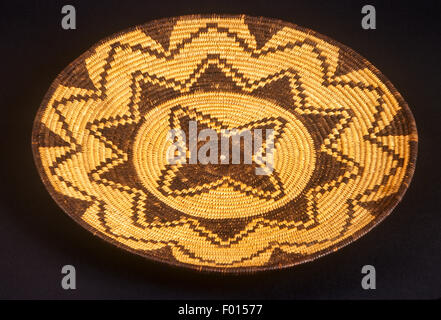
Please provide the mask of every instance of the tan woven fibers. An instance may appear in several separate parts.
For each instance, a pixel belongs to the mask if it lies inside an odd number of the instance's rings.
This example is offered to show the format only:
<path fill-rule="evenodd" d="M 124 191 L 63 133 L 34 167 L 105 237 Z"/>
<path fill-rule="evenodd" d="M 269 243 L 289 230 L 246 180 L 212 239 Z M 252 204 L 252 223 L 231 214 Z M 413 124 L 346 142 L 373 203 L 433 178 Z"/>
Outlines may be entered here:
<path fill-rule="evenodd" d="M 66 68 L 52 84 L 38 112 L 33 131 L 33 149 L 38 169 L 47 188 L 60 207 L 82 226 L 115 245 L 151 259 L 202 270 L 229 272 L 252 271 L 286 267 L 308 261 L 338 249 L 364 234 L 388 215 L 402 197 L 411 179 L 416 161 L 417 135 L 413 117 L 405 101 L 384 76 L 366 60 L 350 49 L 310 30 L 277 20 L 239 16 L 214 16 L 187 16 L 151 22 L 120 33 L 98 43 Z M 257 175 L 255 169 L 263 165 L 257 161 L 237 164 L 167 162 L 167 151 L 172 143 L 168 136 L 171 129 L 185 130 L 191 122 L 222 135 L 224 130 L 272 128 L 274 134 L 273 169 L 270 174 Z M 262 153 L 262 159 L 269 159 L 269 153 Z"/>

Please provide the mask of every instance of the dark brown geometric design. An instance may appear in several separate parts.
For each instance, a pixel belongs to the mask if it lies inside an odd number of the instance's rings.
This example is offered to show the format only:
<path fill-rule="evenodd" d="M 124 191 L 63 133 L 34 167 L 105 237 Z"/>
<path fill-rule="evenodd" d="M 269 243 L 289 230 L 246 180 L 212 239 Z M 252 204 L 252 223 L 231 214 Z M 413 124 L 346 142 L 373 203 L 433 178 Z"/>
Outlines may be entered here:
<path fill-rule="evenodd" d="M 339 60 L 336 69 L 334 73 L 334 77 L 340 77 L 347 74 L 348 73 L 362 69 L 366 68 L 367 64 L 362 61 L 358 61 L 356 62 L 351 59 L 351 53 L 343 50 L 339 50 Z"/>
<path fill-rule="evenodd" d="M 117 165 L 111 168 L 106 172 L 100 174 L 100 181 L 106 180 L 115 182 L 115 183 L 127 186 L 131 188 L 138 189 L 142 188 L 141 184 L 139 183 L 138 178 L 130 162 L 128 161 Z"/>
<path fill-rule="evenodd" d="M 388 80 L 366 60 L 350 49 L 313 31 L 277 20 L 239 16 L 222 16 L 206 15 L 158 20 L 126 31 L 102 41 L 66 68 L 52 84 L 35 119 L 32 141 L 35 160 L 46 187 L 57 202 L 73 219 L 95 234 L 122 248 L 151 259 L 201 270 L 244 272 L 282 268 L 309 261 L 336 250 L 362 236 L 387 216 L 402 197 L 411 179 L 415 165 L 417 148 L 416 126 L 407 104 Z M 201 93 L 223 97 L 246 97 L 253 116 L 238 128 L 257 129 L 274 129 L 277 165 L 271 175 L 255 175 L 256 164 L 154 164 L 148 173 L 158 171 L 157 180 L 150 180 L 138 170 L 142 158 L 135 153 L 134 147 L 142 128 L 149 124 L 158 137 L 177 123 L 189 138 L 188 121 L 197 121 L 198 129 L 215 128 L 219 138 L 229 126 L 217 116 L 219 107 L 203 111 L 180 103 L 168 110 L 168 128 L 155 126 L 155 119 L 147 117 L 170 101 L 184 97 L 204 97 Z M 188 208 L 170 205 L 169 199 L 190 201 Z M 212 203 L 197 208 L 199 199 L 214 197 Z M 277 106 L 278 112 L 261 114 L 270 104 Z M 302 133 L 311 139 L 310 145 L 297 137 Z M 289 149 L 285 141 L 296 141 L 295 149 Z M 292 164 L 290 154 L 302 154 Z M 161 150 L 149 145 L 159 158 Z M 300 188 L 294 194 L 290 182 Z M 145 181 L 158 186 L 152 191 Z M 306 164 L 314 164 L 308 175 Z M 230 112 L 228 102 L 221 109 Z M 262 101 L 258 106 L 251 103 L 256 99 Z"/>
<path fill-rule="evenodd" d="M 289 78 L 288 76 L 284 76 L 277 80 L 272 81 L 259 88 L 254 90 L 252 94 L 259 97 L 263 97 L 277 101 L 280 105 L 288 109 L 294 105 L 293 96 Z"/>
<path fill-rule="evenodd" d="M 85 62 L 84 61 L 72 67 L 72 69 L 67 72 L 64 77 L 60 78 L 60 84 L 69 87 L 74 87 L 86 89 L 91 90 L 97 90 L 90 78 Z"/>
<path fill-rule="evenodd" d="M 275 268 L 279 268 L 293 260 L 298 260 L 304 258 L 302 255 L 293 253 L 287 253 L 279 248 L 275 248 L 272 253 L 270 258 L 268 261 L 267 265 L 272 267 Z"/>
<path fill-rule="evenodd" d="M 218 148 L 218 159 L 216 163 L 200 164 L 190 164 L 190 157 L 186 156 L 186 163 L 176 169 L 175 165 L 166 165 L 158 182 L 162 192 L 167 196 L 176 196 L 183 193 L 189 196 L 210 191 L 220 185 L 227 185 L 240 192 L 244 192 L 248 195 L 270 199 L 278 199 L 284 195 L 284 189 L 276 171 L 271 175 L 255 175 L 256 169 L 265 165 L 254 162 L 247 164 L 243 163 L 233 164 L 231 150 L 229 154 L 228 164 L 222 164 L 220 142 Z M 193 121 L 197 124 L 198 130 L 211 129 L 216 130 L 218 135 L 218 141 L 222 141 L 222 136 L 226 136 L 231 146 L 232 144 L 233 136 L 227 136 L 221 131 L 235 129 L 239 132 L 243 129 L 248 129 L 251 133 L 251 142 L 254 141 L 254 129 L 262 130 L 262 140 L 266 141 L 265 129 L 274 130 L 274 145 L 283 132 L 286 121 L 281 118 L 266 118 L 248 123 L 238 128 L 230 128 L 214 117 L 196 111 L 192 112 L 179 105 L 171 109 L 170 118 L 170 128 L 175 128 L 173 123 L 178 123 L 185 134 L 187 149 L 190 144 L 189 122 Z M 240 141 L 241 161 L 244 161 L 245 140 L 241 137 Z M 199 154 L 199 149 L 206 141 L 198 141 L 196 150 Z M 249 148 L 254 156 L 257 152 L 251 144 Z M 167 185 L 173 192 L 166 192 L 164 186 L 167 180 Z M 261 144 L 265 151 L 266 146 Z M 197 120 L 205 120 L 204 123 Z"/>
<path fill-rule="evenodd" d="M 376 134 L 377 136 L 402 135 L 408 135 L 412 133 L 412 129 L 408 124 L 406 120 L 406 116 L 403 110 L 404 109 L 399 109 L 393 119 L 386 127 L 381 130 Z"/>
<path fill-rule="evenodd" d="M 156 26 L 151 24 L 142 26 L 141 29 L 144 33 L 153 39 L 161 45 L 165 51 L 169 51 L 169 46 L 170 36 L 174 26 L 178 20 L 177 18 L 172 18 L 162 24 L 161 28 L 157 28 Z"/>
<path fill-rule="evenodd" d="M 199 227 L 209 230 L 213 234 L 214 234 L 224 242 L 230 242 L 233 240 L 244 231 L 249 223 L 248 219 L 217 219 L 219 220 L 213 219 L 200 219 L 198 222 Z M 213 241 L 214 244 L 219 243 L 219 241 Z M 207 239 L 212 240 L 209 236 Z"/>
<path fill-rule="evenodd" d="M 69 147 L 70 143 L 62 139 L 59 135 L 55 133 L 46 126 L 45 124 L 41 123 L 40 134 L 39 132 L 41 144 L 39 145 L 42 147 Z"/>
<path fill-rule="evenodd" d="M 264 20 L 260 21 L 250 17 L 245 17 L 244 22 L 247 26 L 252 36 L 254 36 L 257 45 L 256 49 L 261 49 L 265 45 L 267 41 L 271 39 L 273 35 L 283 28 L 283 25 L 279 23 L 268 23 Z"/>
<path fill-rule="evenodd" d="M 197 82 L 192 86 L 191 90 L 201 90 L 201 89 L 205 90 L 209 89 L 213 90 L 230 91 L 240 91 L 240 88 L 234 80 L 223 72 L 220 69 L 217 65 L 210 64 L 207 68 L 199 77 Z"/>
<path fill-rule="evenodd" d="M 136 132 L 136 124 L 130 123 L 123 124 L 119 124 L 115 126 L 104 127 L 96 130 L 96 132 L 105 137 L 122 151 L 127 153 L 130 148 L 131 144 L 130 139 Z"/>
<path fill-rule="evenodd" d="M 70 205 L 72 209 L 72 215 L 76 217 L 80 218 L 84 213 L 93 203 L 93 201 L 82 200 L 77 198 L 69 197 L 67 197 L 63 200 Z"/>

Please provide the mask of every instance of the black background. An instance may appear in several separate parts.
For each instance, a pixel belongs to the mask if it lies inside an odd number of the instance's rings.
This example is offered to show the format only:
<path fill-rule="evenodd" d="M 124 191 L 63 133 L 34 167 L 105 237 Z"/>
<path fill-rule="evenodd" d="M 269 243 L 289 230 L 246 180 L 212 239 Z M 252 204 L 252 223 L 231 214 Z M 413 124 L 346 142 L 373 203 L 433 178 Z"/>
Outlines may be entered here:
<path fill-rule="evenodd" d="M 1 61 L 0 168 L 0 298 L 169 299 L 405 299 L 441 298 L 440 134 L 441 53 L 440 2 L 417 1 L 413 2 L 397 1 L 277 1 L 178 1 L 35 1 L 2 1 L 0 8 Z M 158 18 L 196 13 L 238 13 L 282 19 L 315 30 L 351 47 L 369 60 L 387 76 L 407 101 L 416 119 L 420 142 L 415 176 L 403 200 L 386 220 L 362 238 L 337 252 L 309 263 L 285 270 L 237 276 L 201 273 L 148 261 L 110 245 L 82 229 L 57 206 L 43 186 L 33 162 L 30 139 L 33 119 L 43 97 L 51 82 L 63 68 L 99 40 L 123 29 Z M 77 272 L 77 290 L 65 291 L 61 289 L 61 267 L 66 264 L 75 265 Z M 377 290 L 364 291 L 361 287 L 361 267 L 366 264 L 375 265 L 377 273 Z M 377 9 L 377 30 L 361 29 L 361 6 L 372 3 Z M 61 7 L 66 4 L 73 4 L 77 11 L 77 30 L 62 30 L 61 25 Z"/>

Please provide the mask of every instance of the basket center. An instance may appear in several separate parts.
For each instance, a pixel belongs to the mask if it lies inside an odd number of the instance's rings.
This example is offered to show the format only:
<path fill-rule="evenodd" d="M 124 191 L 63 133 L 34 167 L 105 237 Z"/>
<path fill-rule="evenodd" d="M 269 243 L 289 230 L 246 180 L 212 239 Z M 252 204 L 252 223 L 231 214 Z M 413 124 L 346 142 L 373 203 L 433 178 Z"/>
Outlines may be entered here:
<path fill-rule="evenodd" d="M 223 218 L 239 218 L 261 214 L 279 207 L 296 197 L 304 188 L 314 169 L 315 162 L 313 141 L 304 125 L 293 114 L 269 101 L 241 94 L 226 92 L 198 93 L 182 96 L 167 102 L 155 108 L 145 115 L 143 124 L 138 131 L 134 144 L 133 159 L 137 172 L 144 186 L 161 201 L 176 209 L 193 216 L 216 219 Z"/>

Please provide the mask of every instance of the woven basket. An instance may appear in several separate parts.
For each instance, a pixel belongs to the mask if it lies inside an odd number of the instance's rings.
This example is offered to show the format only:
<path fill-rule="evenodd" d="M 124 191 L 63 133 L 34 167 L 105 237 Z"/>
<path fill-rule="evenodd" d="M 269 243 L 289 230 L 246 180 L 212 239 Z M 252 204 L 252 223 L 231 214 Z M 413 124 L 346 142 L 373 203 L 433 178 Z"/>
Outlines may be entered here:
<path fill-rule="evenodd" d="M 371 64 L 352 50 L 320 34 L 282 21 L 244 16 L 208 15 L 157 20 L 116 34 L 98 43 L 68 66 L 52 84 L 38 112 L 33 129 L 33 151 L 39 172 L 49 192 L 63 210 L 86 229 L 113 244 L 150 259 L 197 269 L 227 272 L 243 272 L 288 267 L 311 260 L 340 248 L 363 235 L 387 216 L 402 197 L 411 179 L 416 161 L 417 135 L 413 117 L 406 103 L 389 81 Z M 226 161 L 207 164 L 187 161 L 203 149 L 203 141 L 196 142 L 196 149 L 188 148 L 191 122 L 200 130 L 209 129 L 221 138 L 230 130 L 251 132 L 254 138 L 258 129 L 269 129 L 273 144 L 265 142 L 266 150 L 251 146 L 252 163 Z M 170 163 L 167 151 L 178 140 L 184 151 L 180 162 Z M 272 164 L 272 170 L 258 175 L 256 169 L 269 168 L 262 163 Z M 175 140 L 170 139 L 171 129 L 181 130 Z M 248 150 L 239 139 L 241 152 Z"/>

